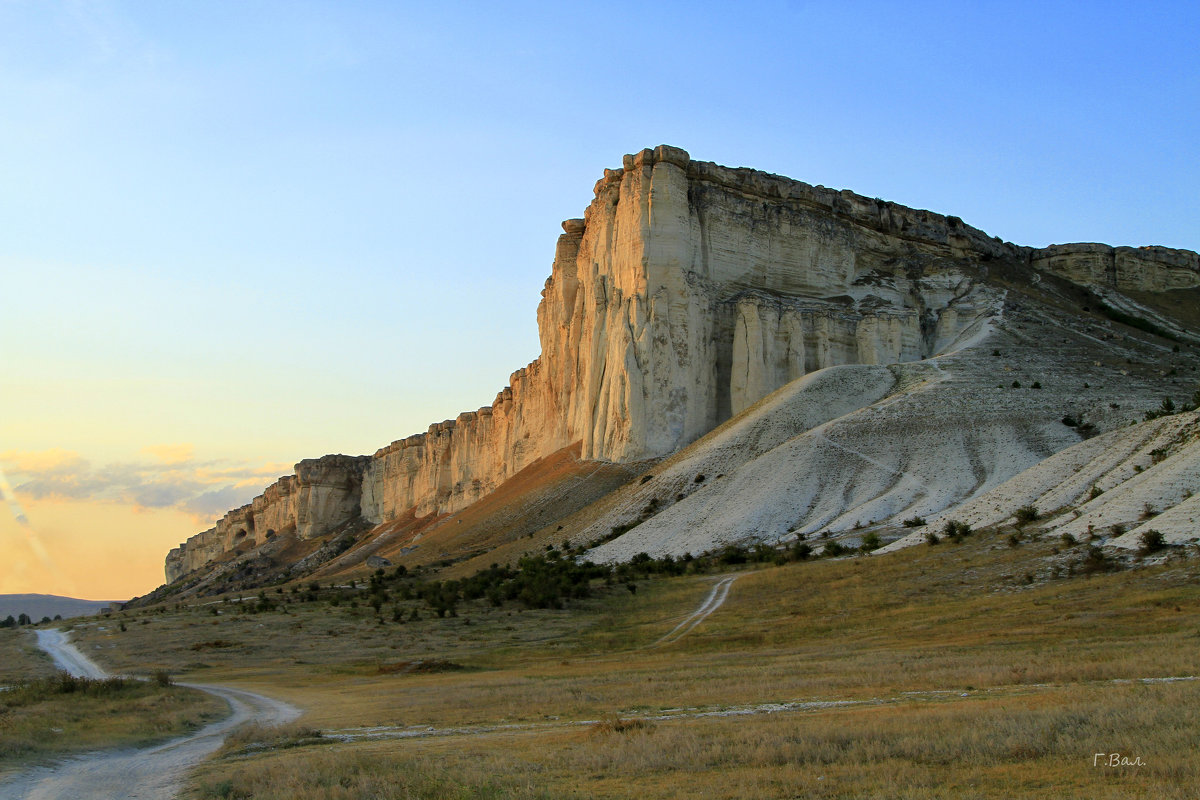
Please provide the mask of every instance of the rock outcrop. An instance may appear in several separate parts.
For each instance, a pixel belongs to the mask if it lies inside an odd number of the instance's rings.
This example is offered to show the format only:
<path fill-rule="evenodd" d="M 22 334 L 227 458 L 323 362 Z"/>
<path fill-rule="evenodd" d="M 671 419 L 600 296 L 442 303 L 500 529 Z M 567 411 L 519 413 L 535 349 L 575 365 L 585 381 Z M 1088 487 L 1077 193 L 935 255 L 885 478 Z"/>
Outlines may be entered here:
<path fill-rule="evenodd" d="M 304 539 L 318 537 L 359 516 L 362 477 L 370 458 L 330 455 L 317 459 L 307 459 L 295 464 L 295 475 L 282 477 L 249 504 L 228 512 L 212 528 L 194 536 L 169 552 L 166 561 L 166 577 L 169 582 L 217 558 L 223 553 L 245 546 L 256 546 L 280 533 L 291 532 Z"/>
<path fill-rule="evenodd" d="M 1158 292 L 1200 286 L 1200 255 L 1194 252 L 1160 247 L 1111 247 L 1101 244 L 1064 244 L 1031 251 L 1031 263 L 1034 268 L 1060 275 L 1076 283 L 1123 291 L 1149 291 Z"/>
<path fill-rule="evenodd" d="M 317 536 L 356 514 L 378 524 L 411 512 L 420 517 L 465 508 L 538 459 L 579 442 L 584 460 L 629 462 L 671 455 L 783 385 L 814 371 L 842 364 L 884 365 L 921 360 L 946 349 L 993 312 L 1001 292 L 985 281 L 995 265 L 1042 270 L 1081 283 L 1155 290 L 1200 285 L 1197 254 L 1158 248 L 1111 248 L 1101 245 L 1064 245 L 1037 251 L 1005 243 L 950 217 L 750 170 L 694 161 L 682 149 L 662 146 L 624 157 L 622 168 L 606 170 L 582 219 L 566 220 L 537 312 L 542 354 L 513 376 L 491 405 L 447 420 L 362 458 L 330 457 L 297 465 L 297 472 L 169 554 L 167 572 L 169 581 L 250 539 L 294 526 L 300 536 Z"/>

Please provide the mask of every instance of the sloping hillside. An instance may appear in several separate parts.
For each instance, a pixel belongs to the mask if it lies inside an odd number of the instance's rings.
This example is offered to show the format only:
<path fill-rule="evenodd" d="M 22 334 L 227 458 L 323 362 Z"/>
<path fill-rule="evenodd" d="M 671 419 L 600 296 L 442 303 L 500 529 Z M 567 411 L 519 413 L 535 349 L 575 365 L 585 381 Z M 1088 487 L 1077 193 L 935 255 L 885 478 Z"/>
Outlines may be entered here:
<path fill-rule="evenodd" d="M 976 527 L 1016 522 L 1015 515 L 1019 508 L 1035 508 L 1042 521 L 1025 526 L 1026 532 L 1055 537 L 1069 536 L 1078 541 L 1098 541 L 1126 549 L 1142 549 L 1147 531 L 1158 531 L 1167 545 L 1200 542 L 1200 443 L 1200 413 L 1192 411 L 1160 418 L 1117 430 L 1076 445 L 1045 460 L 976 499 L 930 518 L 927 524 L 878 552 L 885 552 L 923 542 L 928 531 L 939 532 L 951 517 Z"/>
<path fill-rule="evenodd" d="M 1097 321 L 1088 314 L 1028 293 L 1009 295 L 993 317 L 968 334 L 956 350 L 924 361 L 885 367 L 852 365 L 828 369 L 791 383 L 658 467 L 646 483 L 626 488 L 575 530 L 577 542 L 611 538 L 614 528 L 635 525 L 628 532 L 591 550 L 590 557 L 606 561 L 628 559 L 640 551 L 655 555 L 697 553 L 734 541 L 783 541 L 791 536 L 898 525 L 905 519 L 924 516 L 937 525 L 950 516 L 980 525 L 997 523 L 1028 502 L 1043 501 L 1047 509 L 1063 507 L 1091 489 L 1094 480 L 1084 480 L 1074 496 L 1039 500 L 1041 492 L 1016 492 L 1026 472 L 1060 451 L 1106 454 L 1123 433 L 1080 441 L 1099 431 L 1124 428 L 1171 395 L 1181 405 L 1192 391 L 1178 376 L 1198 374 L 1194 348 L 1167 346 L 1160 337 Z M 1146 502 L 1162 510 L 1179 499 L 1179 492 L 1152 492 L 1147 480 L 1132 483 L 1120 523 L 1136 521 Z M 1056 459 L 1050 459 L 1047 474 L 1061 470 Z M 922 541 L 922 529 L 905 541 Z"/>

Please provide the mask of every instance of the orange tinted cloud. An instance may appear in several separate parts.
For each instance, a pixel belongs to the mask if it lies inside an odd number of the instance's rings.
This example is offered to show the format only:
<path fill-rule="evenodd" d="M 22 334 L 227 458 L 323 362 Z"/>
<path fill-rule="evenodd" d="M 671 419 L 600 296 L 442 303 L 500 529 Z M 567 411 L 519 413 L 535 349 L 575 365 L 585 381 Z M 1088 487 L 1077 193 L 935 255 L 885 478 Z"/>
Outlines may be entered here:
<path fill-rule="evenodd" d="M 255 464 L 225 460 L 197 461 L 192 456 L 194 447 L 185 443 L 144 447 L 142 452 L 155 456 L 153 461 L 123 462 L 95 465 L 75 452 L 59 449 L 26 452 L 10 451 L 0 455 L 0 464 L 7 466 L 16 495 L 22 498 L 68 500 L 99 500 L 146 508 L 174 508 L 191 513 L 197 525 L 206 524 L 229 509 L 245 504 L 277 478 L 292 471 L 290 465 L 279 463 Z"/>
<path fill-rule="evenodd" d="M 8 515 L 0 516 L 0 593 L 49 593 L 93 599 L 124 600 L 147 592 L 164 582 L 163 562 L 168 550 L 198 530 L 192 514 L 173 508 L 142 508 L 118 502 L 50 498 L 26 500 L 26 507 L 35 532 L 49 559 L 43 561 L 34 551 L 25 531 Z"/>
<path fill-rule="evenodd" d="M 194 445 L 190 443 L 178 443 L 176 444 L 166 444 L 150 445 L 142 448 L 141 452 L 155 457 L 164 464 L 170 465 L 183 464 L 191 461 L 194 455 Z"/>
<path fill-rule="evenodd" d="M 21 451 L 11 450 L 0 452 L 0 460 L 10 472 L 19 473 L 44 473 L 73 468 L 81 463 L 86 463 L 78 452 L 59 448 L 51 448 L 46 450 L 34 451 Z"/>

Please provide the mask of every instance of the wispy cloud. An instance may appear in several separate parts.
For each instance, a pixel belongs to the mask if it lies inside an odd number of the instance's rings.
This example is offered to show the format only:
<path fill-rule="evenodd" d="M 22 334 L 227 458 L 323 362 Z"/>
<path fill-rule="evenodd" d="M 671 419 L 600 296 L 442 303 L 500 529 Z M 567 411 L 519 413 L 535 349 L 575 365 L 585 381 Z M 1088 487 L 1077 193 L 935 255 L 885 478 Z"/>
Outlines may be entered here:
<path fill-rule="evenodd" d="M 192 514 L 201 522 L 210 521 L 230 509 L 247 503 L 275 479 L 291 472 L 291 465 L 278 463 L 256 464 L 223 460 L 197 461 L 191 444 L 161 444 L 141 448 L 144 454 L 152 456 L 152 460 L 95 465 L 77 452 L 61 449 L 37 451 L 9 451 L 0 453 L 0 462 L 12 478 L 16 493 L 36 499 L 98 500 L 125 503 L 141 508 L 176 508 Z"/>
<path fill-rule="evenodd" d="M 165 464 L 180 464 L 189 462 L 193 459 L 195 447 L 190 443 L 179 443 L 177 444 L 161 444 L 142 447 L 141 452 L 153 456 Z"/>
<path fill-rule="evenodd" d="M 256 494 L 260 493 L 261 489 L 252 493 L 248 491 L 248 487 L 226 486 L 206 491 L 189 498 L 181 507 L 199 518 L 206 519 L 213 519 L 218 517 L 226 511 L 243 505 Z"/>

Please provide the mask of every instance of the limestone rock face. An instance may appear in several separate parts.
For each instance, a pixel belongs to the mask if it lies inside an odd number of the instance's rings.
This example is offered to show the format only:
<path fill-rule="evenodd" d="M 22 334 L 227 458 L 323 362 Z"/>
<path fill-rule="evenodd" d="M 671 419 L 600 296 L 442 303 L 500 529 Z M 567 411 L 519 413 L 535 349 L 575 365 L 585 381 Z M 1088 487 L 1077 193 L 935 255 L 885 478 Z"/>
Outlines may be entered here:
<path fill-rule="evenodd" d="M 375 454 L 363 482 L 362 513 L 379 523 L 415 507 L 417 515 L 456 510 L 474 502 L 534 460 L 581 441 L 583 459 L 623 462 L 670 454 L 789 381 L 815 370 L 846 363 L 885 364 L 924 358 L 953 339 L 989 305 L 988 290 L 977 288 L 981 262 L 1018 251 L 956 220 L 748 170 L 692 161 L 685 151 L 665 146 L 625 157 L 623 168 L 606 171 L 583 218 L 565 221 L 538 311 L 542 357 L 517 373 L 491 406 L 430 427 L 427 433 L 393 443 Z"/>
<path fill-rule="evenodd" d="M 278 532 L 293 531 L 301 538 L 317 537 L 358 516 L 362 477 L 368 458 L 333 455 L 315 459 L 306 459 L 295 465 L 295 475 L 282 477 L 249 504 L 228 512 L 210 529 L 192 537 L 169 553 L 165 563 L 168 583 L 242 545 L 259 545 Z"/>
<path fill-rule="evenodd" d="M 1200 287 L 1200 255 L 1194 252 L 1161 247 L 1111 247 L 1101 244 L 1065 244 L 1032 251 L 1031 263 L 1037 269 L 1054 273 L 1080 284 L 1091 285 L 1123 291 L 1162 291 Z"/>
<path fill-rule="evenodd" d="M 564 221 L 537 314 L 542 353 L 537 360 L 514 373 L 490 406 L 461 414 L 357 460 L 341 456 L 300 463 L 295 476 L 282 479 L 246 508 L 238 509 L 167 556 L 169 580 L 250 539 L 294 524 L 300 536 L 317 536 L 354 514 L 379 524 L 411 511 L 418 516 L 456 511 L 480 499 L 532 462 L 580 442 L 583 460 L 629 462 L 671 454 L 794 379 L 839 364 L 884 365 L 915 361 L 940 353 L 994 311 L 1000 291 L 985 283 L 993 264 L 1029 266 L 1085 284 L 1152 289 L 1200 286 L 1197 254 L 1158 248 L 1111 248 L 1101 245 L 1065 245 L 1037 250 L 1010 245 L 950 217 L 746 169 L 695 161 L 682 149 L 662 146 L 624 157 L 622 167 L 605 171 L 582 218 Z"/>

